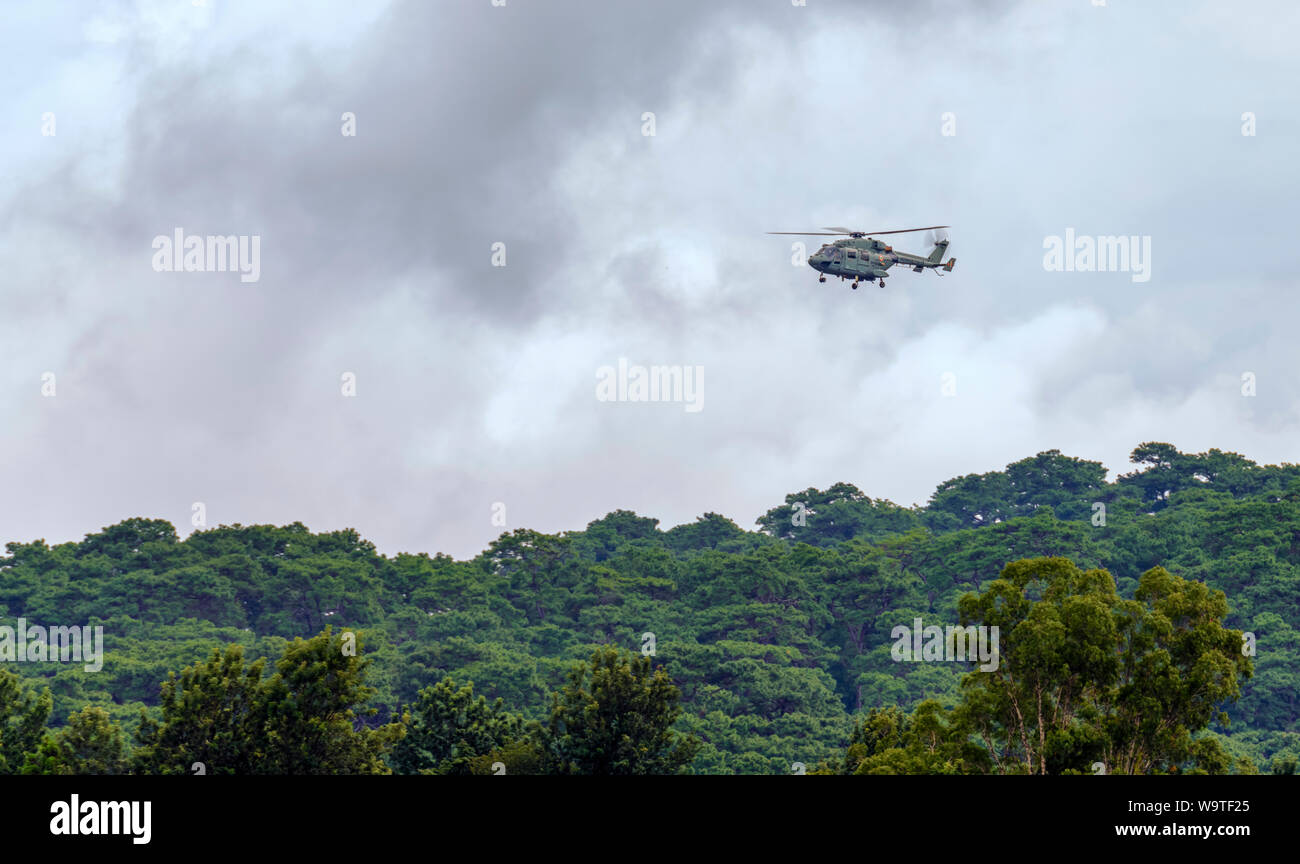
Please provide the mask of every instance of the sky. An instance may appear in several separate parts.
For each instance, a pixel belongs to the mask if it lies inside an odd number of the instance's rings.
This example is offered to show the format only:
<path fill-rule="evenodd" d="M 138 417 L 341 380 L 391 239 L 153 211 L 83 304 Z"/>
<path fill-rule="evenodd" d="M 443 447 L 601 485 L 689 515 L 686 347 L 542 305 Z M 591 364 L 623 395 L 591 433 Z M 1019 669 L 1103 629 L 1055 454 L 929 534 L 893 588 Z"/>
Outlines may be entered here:
<path fill-rule="evenodd" d="M 618 508 L 658 518 L 664 528 L 716 511 L 745 527 L 791 492 L 843 482 L 904 505 L 924 504 L 939 483 L 1053 449 L 1127 472 L 1129 452 L 1145 440 L 1239 452 L 1261 463 L 1300 462 L 1300 356 L 1294 246 L 1300 122 L 1294 109 L 1300 6 L 1286 2 L 947 2 L 479 0 L 351 3 L 109 2 L 97 3 L 7 2 L 0 38 L 0 264 L 0 540 L 66 542 L 134 516 L 169 519 L 183 536 L 198 526 L 303 523 L 317 532 L 353 527 L 383 551 L 475 555 L 505 530 L 574 531 Z M 830 225 L 879 230 L 947 224 L 953 273 L 893 271 L 884 287 L 818 280 L 803 259 L 824 239 L 769 236 Z M 259 275 L 158 270 L 155 242 L 181 235 L 258 238 Z M 1145 271 L 1068 272 L 1049 265 L 1049 247 L 1069 237 L 1136 237 Z M 625 401 L 597 388 L 617 366 L 673 366 L 695 386 L 691 400 Z M 928 254 L 926 234 L 893 237 L 897 249 Z"/>

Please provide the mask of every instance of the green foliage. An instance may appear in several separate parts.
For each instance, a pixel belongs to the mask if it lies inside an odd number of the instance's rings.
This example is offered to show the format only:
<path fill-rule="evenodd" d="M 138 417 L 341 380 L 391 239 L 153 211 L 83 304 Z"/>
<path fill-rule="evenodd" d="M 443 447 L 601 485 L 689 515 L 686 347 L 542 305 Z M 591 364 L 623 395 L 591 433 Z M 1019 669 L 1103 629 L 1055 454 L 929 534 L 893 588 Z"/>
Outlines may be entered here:
<path fill-rule="evenodd" d="M 144 717 L 139 734 L 134 767 L 142 773 L 187 774 L 197 762 L 207 774 L 365 774 L 390 773 L 384 758 L 404 731 L 398 722 L 371 729 L 359 723 L 356 707 L 365 703 L 374 692 L 363 683 L 369 661 L 352 648 L 348 633 L 335 636 L 329 628 L 310 640 L 297 639 L 287 647 L 271 678 L 263 679 L 264 658 L 245 665 L 241 648 L 232 645 L 223 652 L 215 649 L 209 661 L 189 667 L 163 684 L 160 723 Z M 360 713 L 374 715 L 373 707 Z"/>
<path fill-rule="evenodd" d="M 0 685 L 0 770 L 21 771 L 39 749 L 53 769 L 59 730 L 45 736 L 47 717 L 80 718 L 84 734 L 101 727 L 83 709 L 97 707 L 136 744 L 132 769 L 188 773 L 194 760 L 221 770 L 306 771 L 320 758 L 341 769 L 427 771 L 537 773 L 545 768 L 535 733 L 500 734 L 490 716 L 545 727 L 551 721 L 551 694 L 565 687 L 571 667 L 607 643 L 636 652 L 653 633 L 656 661 L 681 695 L 673 731 L 701 742 L 691 770 L 710 773 L 790 773 L 793 762 L 838 764 L 860 715 L 897 708 L 910 719 L 928 702 L 921 729 L 1004 731 L 1009 691 L 964 689 L 962 664 L 894 662 L 892 628 L 915 621 L 959 623 L 964 595 L 988 593 L 1010 562 L 1061 557 L 1079 569 L 1072 586 L 1026 622 L 1014 646 L 1036 658 L 1033 679 L 1073 706 L 1071 725 L 1046 723 L 1041 747 L 979 746 L 1024 770 L 1071 771 L 1099 760 L 1133 771 L 1270 770 L 1300 755 L 1300 467 L 1259 465 L 1221 450 L 1191 455 L 1155 441 L 1134 449 L 1135 471 L 1108 482 L 1102 465 L 1048 450 L 998 470 L 942 482 L 924 507 L 901 507 L 844 483 L 789 494 L 748 532 L 715 512 L 664 531 L 657 520 L 621 509 L 570 533 L 512 530 L 470 561 L 433 553 L 384 556 L 352 530 L 314 534 L 304 526 L 231 525 L 195 532 L 182 541 L 164 520 L 130 518 L 74 543 L 10 542 L 0 560 L 0 614 L 34 623 L 103 625 L 106 651 L 100 672 L 63 662 L 4 664 L 23 680 Z M 966 750 L 921 741 L 905 723 L 903 737 L 865 770 L 986 770 Z M 473 708 L 449 762 L 438 708 L 421 701 L 446 678 L 473 685 Z M 358 672 L 293 643 L 329 628 L 367 633 L 364 682 Z M 1085 696 L 1095 715 L 1079 721 L 1078 685 L 1061 678 L 1060 663 L 1069 661 L 1125 690 L 1107 703 Z M 1232 631 L 1252 633 L 1258 647 L 1249 679 L 1225 653 Z M 405 723 L 411 742 L 349 738 Z M 1051 580 L 1038 579 L 1010 602 L 1033 605 Z M 978 697 L 989 702 L 985 727 L 961 705 Z M 1139 652 L 1143 662 L 1104 654 L 1114 640 Z M 1183 636 L 1181 616 L 1194 613 L 1203 621 Z M 1185 720 L 1162 728 L 1151 711 Z M 1198 741 L 1213 736 L 1227 762 Z M 1192 680 L 1207 686 L 1195 699 L 1185 689 Z"/>
<path fill-rule="evenodd" d="M 959 604 L 961 623 L 997 629 L 997 663 L 971 671 L 964 679 L 961 703 L 948 712 L 935 701 L 922 702 L 910 716 L 895 708 L 871 710 L 855 727 L 838 773 L 877 774 L 920 773 L 1080 774 L 1099 761 L 1110 774 L 1228 773 L 1232 760 L 1216 736 L 1194 736 L 1206 729 L 1219 704 L 1239 696 L 1238 679 L 1251 675 L 1251 662 L 1241 653 L 1242 633 L 1221 626 L 1228 609 L 1223 593 L 1155 568 L 1142 575 L 1133 600 L 1120 598 L 1110 574 L 1100 569 L 1083 571 L 1064 558 L 1038 558 L 1011 562 L 983 592 L 965 594 Z M 1243 757 L 1236 762 L 1237 773 L 1255 773 L 1253 762 Z"/>
<path fill-rule="evenodd" d="M 1059 519 L 1082 519 L 1090 517 L 1090 502 L 1104 500 L 1105 468 L 1099 463 L 1065 457 L 1054 449 L 1009 465 L 1004 472 L 969 475 L 942 483 L 931 498 L 927 513 L 928 523 L 937 530 L 981 527 L 1021 516 L 1027 516 L 1042 508 L 1052 510 Z"/>
<path fill-rule="evenodd" d="M 824 765 L 818 773 L 870 775 L 986 773 L 990 765 L 989 754 L 971 741 L 971 729 L 961 723 L 961 715 L 949 713 L 937 701 L 925 700 L 908 716 L 896 707 L 887 709 L 872 709 L 854 726 L 843 761 L 834 768 Z"/>
<path fill-rule="evenodd" d="M 35 695 L 17 675 L 7 670 L 0 669 L 0 774 L 18 773 L 22 768 L 27 757 L 35 752 L 44 735 L 44 728 L 51 711 L 51 696 L 48 688 Z"/>
<path fill-rule="evenodd" d="M 837 483 L 824 491 L 811 488 L 786 496 L 785 505 L 770 510 L 758 520 L 759 527 L 771 535 L 787 540 L 797 540 L 816 545 L 828 545 L 858 537 L 876 539 L 893 534 L 901 534 L 921 525 L 918 513 L 883 499 L 873 500 L 849 483 Z"/>
<path fill-rule="evenodd" d="M 45 735 L 36 753 L 28 755 L 22 773 L 49 775 L 118 775 L 128 773 L 129 763 L 126 754 L 126 746 L 122 730 L 104 709 L 92 706 L 70 716 L 66 725 L 54 733 Z"/>
<path fill-rule="evenodd" d="M 421 691 L 415 703 L 409 707 L 405 738 L 397 743 L 389 760 L 396 774 L 471 774 L 477 757 L 507 748 L 525 737 L 525 724 L 522 718 L 507 712 L 500 698 L 489 704 L 483 695 L 475 697 L 472 683 L 460 688 L 449 677 Z"/>
<path fill-rule="evenodd" d="M 1104 762 L 1109 773 L 1167 773 L 1191 761 L 1205 767 L 1227 760 L 1205 741 L 1193 742 L 1191 734 L 1206 727 L 1220 704 L 1239 696 L 1238 678 L 1249 676 L 1252 664 L 1241 652 L 1242 634 L 1222 627 L 1228 608 L 1223 594 L 1155 567 L 1141 576 L 1134 600 L 1122 600 L 1109 573 L 1100 569 L 1081 571 L 1065 558 L 1047 558 L 1012 562 L 982 595 L 968 594 L 960 602 L 962 622 L 1000 628 L 1000 663 L 996 669 L 968 674 L 959 715 L 988 747 L 998 772 L 1046 774 L 1081 769 L 1095 761 Z"/>
<path fill-rule="evenodd" d="M 539 738 L 544 773 L 598 775 L 682 774 L 691 764 L 700 746 L 697 739 L 676 733 L 672 728 L 680 713 L 679 694 L 663 669 L 653 669 L 649 657 L 632 656 L 609 645 L 594 652 L 587 664 L 575 666 L 566 688 L 553 696 L 550 719 Z"/>

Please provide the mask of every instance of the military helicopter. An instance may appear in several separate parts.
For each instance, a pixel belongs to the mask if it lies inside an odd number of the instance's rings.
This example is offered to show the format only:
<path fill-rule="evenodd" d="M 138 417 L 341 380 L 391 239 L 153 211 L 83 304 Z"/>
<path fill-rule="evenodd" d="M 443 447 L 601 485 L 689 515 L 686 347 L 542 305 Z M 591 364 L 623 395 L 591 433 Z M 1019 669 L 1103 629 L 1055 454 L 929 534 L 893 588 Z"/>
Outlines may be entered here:
<path fill-rule="evenodd" d="M 951 272 L 957 259 L 951 258 L 943 264 L 942 257 L 949 244 L 946 235 L 933 234 L 935 245 L 928 257 L 893 251 L 893 247 L 869 235 L 877 235 L 931 231 L 937 232 L 950 226 L 932 226 L 923 228 L 866 232 L 840 227 L 829 227 L 820 232 L 766 232 L 772 234 L 803 236 L 843 236 L 848 238 L 825 244 L 808 258 L 808 264 L 820 273 L 819 282 L 824 284 L 827 275 L 853 279 L 852 288 L 857 289 L 860 281 L 879 279 L 879 286 L 884 288 L 888 269 L 895 264 L 910 266 L 914 273 L 929 269 Z"/>

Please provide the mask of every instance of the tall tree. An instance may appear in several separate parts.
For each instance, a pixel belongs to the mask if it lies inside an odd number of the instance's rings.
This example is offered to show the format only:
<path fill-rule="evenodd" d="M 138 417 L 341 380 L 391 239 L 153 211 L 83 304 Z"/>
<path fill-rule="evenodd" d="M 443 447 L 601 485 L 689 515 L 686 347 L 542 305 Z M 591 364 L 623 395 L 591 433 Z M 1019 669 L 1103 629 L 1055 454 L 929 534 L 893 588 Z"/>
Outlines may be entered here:
<path fill-rule="evenodd" d="M 963 623 L 999 627 L 998 668 L 968 673 L 958 717 L 984 742 L 999 773 L 1048 774 L 1084 770 L 1094 761 L 1103 761 L 1111 773 L 1162 773 L 1191 762 L 1212 762 L 1212 750 L 1192 745 L 1192 734 L 1206 727 L 1219 704 L 1239 696 L 1238 678 L 1250 675 L 1251 661 L 1241 654 L 1242 634 L 1222 627 L 1228 609 L 1223 594 L 1154 567 L 1142 576 L 1134 600 L 1120 599 L 1110 574 L 1103 570 L 1081 571 L 1065 558 L 1042 558 L 1012 562 L 983 594 L 966 594 L 959 603 Z"/>
<path fill-rule="evenodd" d="M 415 703 L 404 712 L 409 716 L 405 737 L 395 745 L 389 760 L 396 774 L 471 774 L 474 758 L 511 745 L 525 737 L 523 719 L 506 711 L 500 697 L 490 704 L 483 695 L 475 696 L 472 683 L 459 688 L 451 678 L 446 678 L 437 684 L 421 690 Z"/>
<path fill-rule="evenodd" d="M 18 773 L 22 768 L 27 756 L 35 752 L 43 737 L 46 723 L 51 712 L 52 698 L 47 687 L 38 694 L 31 691 L 17 675 L 6 669 L 0 669 L 0 774 Z"/>
<path fill-rule="evenodd" d="M 288 774 L 390 774 L 385 758 L 405 731 L 398 721 L 375 728 L 367 727 L 361 718 L 374 716 L 378 709 L 364 707 L 376 691 L 365 683 L 366 671 L 373 661 L 361 654 L 361 635 L 348 632 L 335 634 L 330 627 L 310 640 L 294 639 L 276 665 L 276 673 L 264 684 L 258 715 L 262 717 L 264 748 L 261 773 Z"/>
<path fill-rule="evenodd" d="M 309 640 L 297 639 L 287 646 L 273 676 L 263 680 L 264 658 L 245 665 L 240 646 L 214 651 L 211 659 L 188 668 L 162 685 L 162 722 L 143 716 L 135 756 L 136 769 L 143 773 L 188 774 L 195 763 L 202 763 L 204 774 L 367 774 L 390 773 L 384 758 L 403 732 L 400 722 L 369 729 L 359 719 L 376 711 L 362 707 L 375 692 L 364 683 L 369 659 L 360 656 L 360 644 L 351 633 L 333 634 L 330 628 Z"/>
<path fill-rule="evenodd" d="M 693 736 L 682 736 L 672 729 L 680 713 L 679 692 L 662 668 L 654 669 L 649 657 L 633 656 L 607 645 L 594 652 L 588 663 L 575 666 L 563 691 L 553 695 L 550 719 L 541 736 L 544 768 L 548 773 L 606 775 L 684 774 L 701 746 Z"/>
<path fill-rule="evenodd" d="M 55 732 L 46 734 L 36 753 L 28 755 L 22 773 L 49 775 L 116 775 L 128 773 L 129 762 L 126 756 L 126 747 L 121 728 L 112 721 L 107 711 L 100 707 L 90 706 L 69 717 L 67 725 Z"/>

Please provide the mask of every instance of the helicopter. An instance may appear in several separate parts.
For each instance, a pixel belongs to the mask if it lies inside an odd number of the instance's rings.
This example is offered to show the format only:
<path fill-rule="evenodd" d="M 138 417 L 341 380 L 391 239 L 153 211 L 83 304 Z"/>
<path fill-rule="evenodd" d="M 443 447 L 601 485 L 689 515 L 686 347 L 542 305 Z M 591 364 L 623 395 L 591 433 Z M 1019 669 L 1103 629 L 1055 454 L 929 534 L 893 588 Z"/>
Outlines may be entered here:
<path fill-rule="evenodd" d="M 766 232 L 770 234 L 805 236 L 841 236 L 849 238 L 825 244 L 808 258 L 808 264 L 820 273 L 818 283 L 825 283 L 827 275 L 853 279 L 852 288 L 857 289 L 860 281 L 879 279 L 879 287 L 884 288 L 888 269 L 895 264 L 909 265 L 915 273 L 931 268 L 936 272 L 951 272 L 956 262 L 954 257 L 943 263 L 942 258 L 949 244 L 946 235 L 933 234 L 935 245 L 928 257 L 895 251 L 893 247 L 870 236 L 877 235 L 930 231 L 937 232 L 950 226 L 930 226 L 923 228 L 865 232 L 841 227 L 829 227 L 820 232 Z"/>

